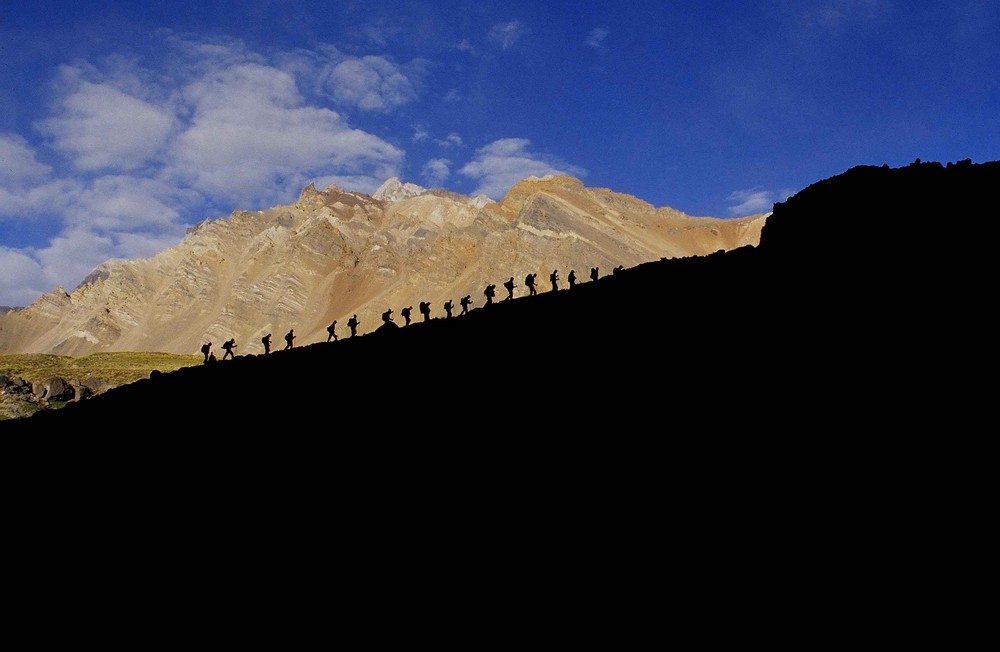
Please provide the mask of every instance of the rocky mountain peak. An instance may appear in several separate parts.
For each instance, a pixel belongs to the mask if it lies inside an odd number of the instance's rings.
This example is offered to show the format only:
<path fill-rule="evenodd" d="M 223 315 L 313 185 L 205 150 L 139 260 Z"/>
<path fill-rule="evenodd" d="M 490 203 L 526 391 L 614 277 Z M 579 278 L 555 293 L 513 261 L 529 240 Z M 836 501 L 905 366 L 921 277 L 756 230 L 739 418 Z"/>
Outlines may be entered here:
<path fill-rule="evenodd" d="M 410 183 L 402 183 L 398 177 L 390 177 L 373 193 L 372 197 L 377 200 L 389 202 L 393 202 L 418 196 L 426 192 L 426 189 L 416 184 Z"/>

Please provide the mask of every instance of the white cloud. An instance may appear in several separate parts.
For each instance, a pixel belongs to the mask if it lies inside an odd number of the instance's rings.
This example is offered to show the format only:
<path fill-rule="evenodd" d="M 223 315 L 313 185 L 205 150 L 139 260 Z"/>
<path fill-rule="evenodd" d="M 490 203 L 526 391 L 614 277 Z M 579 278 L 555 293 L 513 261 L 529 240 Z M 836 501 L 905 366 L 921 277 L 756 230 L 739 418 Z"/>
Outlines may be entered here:
<path fill-rule="evenodd" d="M 121 233 L 117 235 L 116 256 L 123 258 L 148 258 L 167 248 L 175 246 L 183 239 L 183 233 L 171 234 L 170 233 Z"/>
<path fill-rule="evenodd" d="M 463 98 L 460 92 L 456 89 L 453 88 L 448 90 L 446 94 L 442 98 L 444 102 L 457 102 L 462 100 Z"/>
<path fill-rule="evenodd" d="M 412 138 L 412 142 L 416 143 L 425 142 L 430 139 L 430 135 L 426 128 L 420 125 L 412 125 L 414 132 Z"/>
<path fill-rule="evenodd" d="M 591 30 L 588 35 L 585 42 L 589 47 L 600 48 L 604 47 L 603 43 L 609 32 L 604 28 L 599 27 Z"/>
<path fill-rule="evenodd" d="M 31 304 L 42 294 L 51 290 L 50 281 L 40 263 L 27 253 L 21 251 L 0 246 L 0 305 L 12 307 L 23 307 Z"/>
<path fill-rule="evenodd" d="M 401 28 L 397 25 L 389 25 L 382 23 L 378 24 L 368 25 L 361 28 L 361 32 L 374 44 L 380 47 L 385 47 L 389 42 L 393 38 L 401 32 Z"/>
<path fill-rule="evenodd" d="M 330 44 L 322 44 L 311 50 L 298 50 L 280 53 L 273 57 L 275 66 L 295 76 L 302 88 L 326 99 L 331 99 L 342 106 L 367 112 L 388 113 L 401 106 L 417 100 L 424 81 L 433 65 L 432 61 L 421 58 L 415 58 L 405 63 L 398 63 L 387 56 L 373 55 L 358 57 L 346 54 Z"/>
<path fill-rule="evenodd" d="M 187 72 L 192 76 L 196 76 L 220 69 L 249 62 L 266 63 L 266 58 L 250 49 L 244 42 L 236 38 L 222 37 L 213 37 L 203 38 L 193 37 L 189 34 L 180 34 L 167 30 L 160 30 L 171 52 L 177 53 L 182 59 L 182 70 Z M 278 53 L 273 56 L 279 59 L 303 53 L 300 51 L 296 53 Z"/>
<path fill-rule="evenodd" d="M 24 209 L 34 211 L 34 219 L 40 214 L 60 216 L 64 230 L 45 246 L 19 250 L 5 249 L 0 273 L 8 272 L 0 285 L 0 305 L 27 305 L 40 295 L 58 285 L 71 291 L 98 264 L 110 258 L 147 257 L 180 241 L 185 229 L 181 212 L 186 207 L 201 200 L 197 193 L 152 179 L 129 176 L 104 176 L 85 186 L 75 180 L 59 180 L 33 187 L 16 198 Z M 27 283 L 23 272 L 11 272 L 15 265 L 32 270 Z M 0 189 L 0 207 L 8 205 L 4 193 Z"/>
<path fill-rule="evenodd" d="M 83 184 L 72 180 L 51 178 L 52 167 L 37 160 L 36 152 L 24 138 L 15 134 L 0 134 L 0 218 L 8 217 L 31 220 L 42 214 L 47 215 L 57 214 L 75 202 Z"/>
<path fill-rule="evenodd" d="M 417 99 L 417 93 L 414 81 L 399 67 L 387 58 L 379 56 L 368 56 L 360 58 L 350 58 L 334 65 L 330 71 L 324 87 L 332 98 L 343 104 L 356 107 L 365 111 L 387 112 Z"/>
<path fill-rule="evenodd" d="M 491 27 L 487 34 L 488 39 L 500 45 L 502 49 L 506 50 L 513 46 L 515 42 L 530 32 L 523 24 L 517 20 L 496 24 Z"/>
<path fill-rule="evenodd" d="M 83 188 L 82 184 L 74 180 L 60 179 L 27 187 L 17 188 L 10 190 L 0 187 L 0 218 L 7 217 L 26 219 L 32 219 L 40 214 L 51 215 L 61 213 L 75 202 Z"/>
<path fill-rule="evenodd" d="M 738 190 L 731 193 L 728 198 L 729 203 L 736 203 L 728 208 L 731 215 L 736 216 L 742 216 L 769 212 L 773 207 L 774 201 L 772 193 L 758 189 L 751 189 L 749 190 Z"/>
<path fill-rule="evenodd" d="M 92 83 L 83 79 L 83 71 L 78 67 L 64 66 L 60 70 L 61 85 L 71 89 L 60 101 L 59 111 L 51 118 L 41 121 L 38 126 L 41 131 L 52 138 L 55 147 L 69 156 L 77 169 L 87 171 L 107 169 L 124 171 L 139 168 L 155 157 L 164 145 L 173 126 L 174 119 L 170 111 L 128 94 L 109 83 Z"/>
<path fill-rule="evenodd" d="M 172 171 L 191 186 L 216 198 L 239 202 L 276 202 L 298 192 L 313 177 L 324 172 L 332 172 L 379 183 L 393 174 L 404 152 L 375 136 L 349 127 L 339 114 L 328 109 L 305 105 L 290 74 L 271 67 L 249 64 L 220 71 L 189 86 L 185 93 L 195 104 L 195 119 L 171 146 L 170 157 Z"/>
<path fill-rule="evenodd" d="M 450 175 L 451 160 L 440 158 L 429 160 L 423 167 L 421 173 L 422 177 L 428 181 L 431 185 L 439 186 L 447 180 Z"/>
<path fill-rule="evenodd" d="M 97 231 L 126 232 L 138 229 L 156 228 L 177 234 L 183 230 L 180 208 L 187 205 L 193 205 L 201 200 L 200 194 L 152 179 L 127 176 L 106 176 L 97 179 L 79 194 L 77 201 L 66 209 L 67 225 Z"/>
<path fill-rule="evenodd" d="M 86 229 L 69 229 L 51 240 L 48 247 L 35 251 L 35 256 L 44 270 L 44 276 L 51 282 L 46 291 L 50 290 L 57 285 L 71 292 L 99 264 L 117 256 L 112 237 L 105 235 L 99 235 Z"/>
<path fill-rule="evenodd" d="M 732 216 L 743 216 L 770 212 L 776 202 L 784 201 L 796 193 L 797 190 L 786 188 L 776 192 L 756 188 L 744 190 L 738 190 L 731 193 L 727 199 L 732 205 L 727 209 Z"/>
<path fill-rule="evenodd" d="M 497 201 L 516 183 L 530 176 L 540 177 L 552 174 L 567 174 L 579 177 L 586 175 L 586 170 L 560 161 L 551 156 L 529 151 L 530 140 L 521 138 L 508 138 L 498 140 L 476 150 L 476 158 L 461 168 L 460 174 L 478 180 L 478 185 L 472 194 L 483 194 Z"/>
<path fill-rule="evenodd" d="M 448 148 L 453 147 L 459 147 L 463 145 L 463 141 L 459 133 L 451 132 L 443 139 L 436 139 L 435 141 L 439 146 Z"/>
<path fill-rule="evenodd" d="M 20 189 L 37 183 L 45 179 L 51 171 L 51 167 L 37 160 L 35 152 L 24 138 L 16 134 L 0 134 L 0 192 L 5 188 L 12 190 Z"/>

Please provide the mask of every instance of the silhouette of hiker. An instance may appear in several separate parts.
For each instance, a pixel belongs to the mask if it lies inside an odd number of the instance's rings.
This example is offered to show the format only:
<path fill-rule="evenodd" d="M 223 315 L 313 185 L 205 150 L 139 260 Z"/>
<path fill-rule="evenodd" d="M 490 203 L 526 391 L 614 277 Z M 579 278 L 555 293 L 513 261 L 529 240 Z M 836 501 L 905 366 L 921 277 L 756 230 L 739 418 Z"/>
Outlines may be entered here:
<path fill-rule="evenodd" d="M 567 278 L 569 284 L 569 288 L 572 289 L 574 288 L 576 279 L 575 272 L 575 270 L 571 270 Z"/>
<path fill-rule="evenodd" d="M 331 341 L 331 337 L 336 342 L 338 338 L 335 332 L 335 329 L 337 322 L 335 319 L 327 328 L 328 334 L 328 338 L 327 342 Z"/>
<path fill-rule="evenodd" d="M 558 287 L 557 288 L 558 274 L 558 270 L 554 270 L 550 275 L 550 280 L 552 287 L 552 291 L 557 291 Z"/>
<path fill-rule="evenodd" d="M 420 312 L 423 316 L 423 321 L 427 322 L 430 318 L 430 302 L 420 302 L 419 307 Z"/>
<path fill-rule="evenodd" d="M 594 281 L 598 280 L 599 274 L 599 268 L 597 267 L 592 267 L 590 273 L 590 277 L 592 281 Z"/>
<path fill-rule="evenodd" d="M 237 347 L 236 343 L 234 338 L 232 338 L 224 343 L 223 343 L 222 347 L 226 352 L 222 358 L 224 361 L 227 357 L 234 358 L 233 348 Z"/>
<path fill-rule="evenodd" d="M 624 269 L 622 265 L 620 265 L 613 268 L 613 274 L 616 274 Z"/>
<path fill-rule="evenodd" d="M 392 314 L 393 310 L 391 308 L 386 311 L 382 313 L 382 318 L 384 323 L 388 324 L 393 321 Z"/>
<path fill-rule="evenodd" d="M 446 312 L 446 318 L 452 318 L 452 313 L 453 303 L 450 299 L 444 304 L 444 308 Z"/>
<path fill-rule="evenodd" d="M 467 314 L 469 306 L 472 302 L 471 295 L 467 295 L 462 297 L 460 301 L 461 306 L 462 310 L 461 314 Z"/>
<path fill-rule="evenodd" d="M 503 284 L 509 295 L 505 298 L 505 301 L 513 298 L 513 290 L 515 286 L 513 277 L 511 277 Z"/>
<path fill-rule="evenodd" d="M 296 337 L 292 328 L 285 336 L 286 345 L 284 350 L 292 349 L 293 345 L 293 341 Z"/>
<path fill-rule="evenodd" d="M 535 279 L 538 274 L 530 273 L 525 277 L 525 284 L 529 289 L 529 296 L 536 296 Z"/>
<path fill-rule="evenodd" d="M 357 332 L 357 328 L 359 324 L 356 313 L 348 320 L 348 325 L 351 331 L 351 337 L 356 336 Z"/>
<path fill-rule="evenodd" d="M 262 337 L 261 341 L 264 347 L 264 351 L 265 355 L 269 354 L 270 350 L 271 340 L 271 333 L 269 333 Z"/>
<path fill-rule="evenodd" d="M 406 307 L 401 309 L 401 313 L 405 320 L 405 325 L 410 325 L 411 321 L 410 317 L 411 313 L 412 307 Z"/>
<path fill-rule="evenodd" d="M 486 296 L 486 300 L 485 305 L 487 306 L 492 305 L 495 294 L 495 284 L 488 284 L 484 290 L 484 295 Z"/>
<path fill-rule="evenodd" d="M 209 356 L 212 344 L 213 343 L 209 342 L 202 345 L 201 350 L 204 356 L 204 362 L 209 362 Z"/>

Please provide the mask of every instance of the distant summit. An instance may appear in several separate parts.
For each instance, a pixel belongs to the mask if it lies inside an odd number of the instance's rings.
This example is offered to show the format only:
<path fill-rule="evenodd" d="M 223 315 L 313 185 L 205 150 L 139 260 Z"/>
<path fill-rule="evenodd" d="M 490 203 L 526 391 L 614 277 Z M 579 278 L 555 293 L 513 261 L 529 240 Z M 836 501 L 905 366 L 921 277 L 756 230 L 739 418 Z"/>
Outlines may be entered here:
<path fill-rule="evenodd" d="M 426 194 L 431 194 L 441 197 L 449 197 L 463 201 L 476 208 L 481 208 L 496 201 L 483 194 L 467 197 L 452 192 L 436 189 L 428 189 L 413 183 L 402 183 L 398 177 L 390 177 L 372 195 L 373 199 L 386 202 L 396 202 Z"/>
<path fill-rule="evenodd" d="M 398 177 L 391 177 L 384 182 L 372 195 L 374 199 L 382 201 L 394 202 L 409 198 L 418 196 L 426 192 L 426 189 L 418 185 L 411 183 L 402 183 Z"/>

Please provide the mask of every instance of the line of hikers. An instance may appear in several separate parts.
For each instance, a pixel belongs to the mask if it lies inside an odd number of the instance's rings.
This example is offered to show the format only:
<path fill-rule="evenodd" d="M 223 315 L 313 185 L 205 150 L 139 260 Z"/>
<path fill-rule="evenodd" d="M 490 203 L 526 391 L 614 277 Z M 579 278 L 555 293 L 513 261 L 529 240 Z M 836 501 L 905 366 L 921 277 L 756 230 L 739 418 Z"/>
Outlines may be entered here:
<path fill-rule="evenodd" d="M 528 290 L 528 297 L 537 295 L 536 283 L 537 273 L 528 273 L 523 280 Z M 225 352 L 223 360 L 236 357 L 233 349 L 238 348 L 234 337 L 220 345 Z M 496 291 L 496 284 L 488 284 L 484 290 L 485 306 L 492 306 Z M 518 287 L 512 276 L 502 284 L 507 291 L 507 296 L 502 300 L 507 301 L 514 298 L 514 288 Z M 217 360 L 211 351 L 212 342 L 206 342 L 201 348 L 205 363 Z M 351 337 L 356 337 L 360 322 L 356 313 L 346 322 L 351 332 Z M 430 320 L 431 302 L 420 302 L 418 308 L 425 322 Z M 468 314 L 470 306 L 473 302 L 469 294 L 460 299 L 461 315 Z M 327 342 L 339 340 L 336 331 L 337 319 L 327 326 L 328 335 Z M 554 269 L 549 276 L 552 291 L 558 291 L 559 271 Z M 292 328 L 285 336 L 286 345 L 283 350 L 293 349 L 293 341 L 297 338 Z M 271 352 L 271 332 L 261 338 L 265 356 Z M 412 305 L 399 310 L 408 327 L 411 323 Z M 453 301 L 449 299 L 443 305 L 447 318 L 452 318 Z M 392 318 L 392 308 L 382 314 L 383 323 L 395 325 Z M 576 286 L 575 270 L 570 270 L 567 279 L 570 290 Z M 590 271 L 590 280 L 597 281 L 599 277 L 599 267 L 593 267 Z M 624 266 L 620 265 L 613 269 L 614 275 L 622 270 Z"/>
<path fill-rule="evenodd" d="M 229 358 L 235 358 L 235 354 L 234 349 L 238 347 L 234 338 L 230 338 L 220 346 L 225 352 L 221 360 Z M 205 364 L 216 360 L 215 354 L 211 352 L 212 342 L 206 342 L 201 347 L 201 351 L 204 357 Z M 292 329 L 285 335 L 286 347 L 282 350 L 287 350 L 293 348 L 293 343 L 297 336 L 294 333 L 294 329 Z M 264 354 L 269 354 L 271 349 L 271 340 L 272 334 L 268 333 L 261 338 L 261 342 L 264 348 Z"/>

